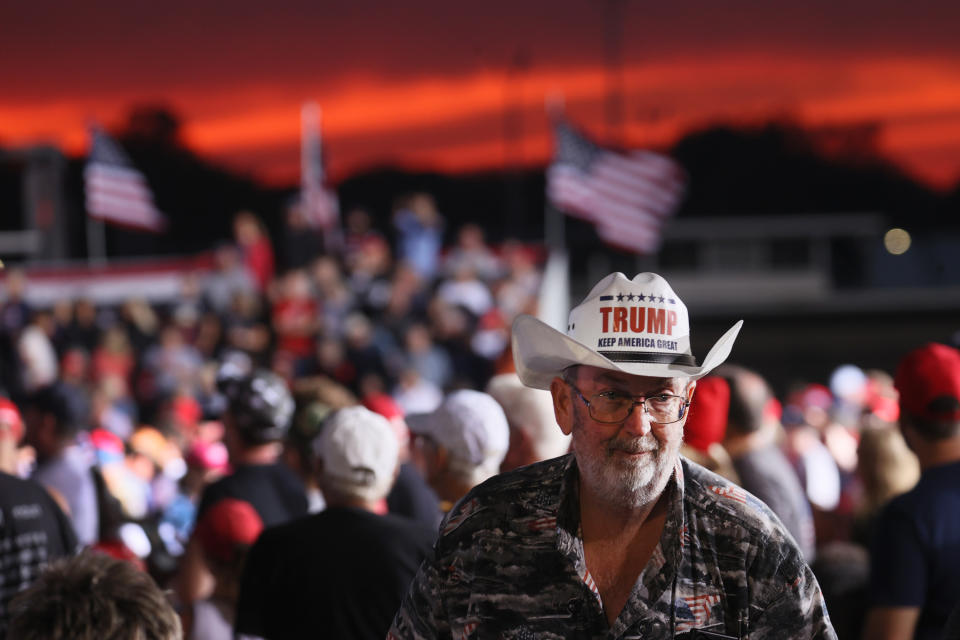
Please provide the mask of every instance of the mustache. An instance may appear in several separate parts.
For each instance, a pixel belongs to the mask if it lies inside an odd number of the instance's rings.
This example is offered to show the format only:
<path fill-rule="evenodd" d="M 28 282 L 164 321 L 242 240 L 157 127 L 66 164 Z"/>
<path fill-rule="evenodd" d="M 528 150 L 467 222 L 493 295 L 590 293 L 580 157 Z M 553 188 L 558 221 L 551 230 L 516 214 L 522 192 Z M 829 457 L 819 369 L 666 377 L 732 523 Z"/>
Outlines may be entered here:
<path fill-rule="evenodd" d="M 620 451 L 632 454 L 655 452 L 659 451 L 659 444 L 654 437 L 649 439 L 646 436 L 638 439 L 620 440 L 613 440 L 608 443 L 607 448 L 608 452 Z"/>

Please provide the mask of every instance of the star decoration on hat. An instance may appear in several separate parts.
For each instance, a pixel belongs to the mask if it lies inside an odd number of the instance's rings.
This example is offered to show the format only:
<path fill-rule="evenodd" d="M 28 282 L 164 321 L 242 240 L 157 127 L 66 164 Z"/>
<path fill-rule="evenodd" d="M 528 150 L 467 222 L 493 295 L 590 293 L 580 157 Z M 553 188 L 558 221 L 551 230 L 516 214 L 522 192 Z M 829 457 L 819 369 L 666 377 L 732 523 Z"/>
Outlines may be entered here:
<path fill-rule="evenodd" d="M 663 303 L 665 300 L 666 299 L 662 296 L 659 296 L 658 301 L 659 303 Z"/>
<path fill-rule="evenodd" d="M 634 300 L 635 296 L 634 294 L 630 293 L 629 295 L 628 293 L 627 299 L 630 301 Z"/>
<path fill-rule="evenodd" d="M 641 293 L 638 297 L 640 301 L 642 301 L 646 300 L 646 296 L 645 295 Z"/>
<path fill-rule="evenodd" d="M 620 293 L 617 296 L 617 301 L 622 301 L 624 298 L 624 294 Z"/>

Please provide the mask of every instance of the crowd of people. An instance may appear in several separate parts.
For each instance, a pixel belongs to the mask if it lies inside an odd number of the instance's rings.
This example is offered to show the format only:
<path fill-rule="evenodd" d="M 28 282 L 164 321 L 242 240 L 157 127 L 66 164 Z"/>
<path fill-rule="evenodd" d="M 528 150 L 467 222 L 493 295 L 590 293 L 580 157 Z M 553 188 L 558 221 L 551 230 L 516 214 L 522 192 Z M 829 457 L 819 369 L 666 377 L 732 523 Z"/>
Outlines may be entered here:
<path fill-rule="evenodd" d="M 778 395 L 759 373 L 725 361 L 740 327 L 736 325 L 698 365 L 689 351 L 687 308 L 660 276 L 611 274 L 572 313 L 567 335 L 532 324 L 542 279 L 538 251 L 515 241 L 490 248 L 479 225 L 464 224 L 446 246 L 444 220 L 430 196 L 419 192 L 396 202 L 392 229 L 377 229 L 363 208 L 346 212 L 342 234 L 322 236 L 292 210 L 283 234 L 272 240 L 254 213 L 237 214 L 233 238 L 216 247 L 211 271 L 186 276 L 180 297 L 163 305 L 133 298 L 116 307 L 78 298 L 34 309 L 24 274 L 7 270 L 0 313 L 0 500 L 3 512 L 0 637 L 67 637 L 49 599 L 75 600 L 86 591 L 114 627 L 86 637 L 118 637 L 127 628 L 150 638 L 473 637 L 479 627 L 513 637 L 593 637 L 609 629 L 652 637 L 707 630 L 715 637 L 938 637 L 960 595 L 957 527 L 949 464 L 960 459 L 960 358 L 951 346 L 925 347 L 896 374 L 840 365 L 828 380 L 800 382 Z M 672 345 L 621 349 L 603 333 L 655 330 L 655 312 Z M 651 298 L 649 325 L 615 304 L 626 295 Z M 632 430 L 635 440 L 584 435 L 613 423 Z M 140 604 L 153 612 L 127 623 L 119 619 Z M 608 461 L 628 457 L 619 476 Z M 709 589 L 704 574 L 724 577 Z"/>

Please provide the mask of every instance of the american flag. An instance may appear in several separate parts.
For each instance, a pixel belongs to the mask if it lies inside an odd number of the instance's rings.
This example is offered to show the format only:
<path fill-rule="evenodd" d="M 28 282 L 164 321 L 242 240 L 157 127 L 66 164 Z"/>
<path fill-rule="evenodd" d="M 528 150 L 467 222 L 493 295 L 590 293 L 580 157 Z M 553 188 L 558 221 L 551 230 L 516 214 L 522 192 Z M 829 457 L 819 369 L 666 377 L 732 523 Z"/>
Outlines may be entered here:
<path fill-rule="evenodd" d="M 336 194 L 324 187 L 325 176 L 320 131 L 320 113 L 316 103 L 307 103 L 302 106 L 301 117 L 302 132 L 301 149 L 301 185 L 300 204 L 302 213 L 310 226 L 329 231 L 336 225 L 340 213 Z"/>
<path fill-rule="evenodd" d="M 124 226 L 154 232 L 161 232 L 166 226 L 166 218 L 154 205 L 153 194 L 143 174 L 137 170 L 120 145 L 99 128 L 95 127 L 91 131 L 91 148 L 84 172 L 86 203 L 87 212 L 91 217 Z"/>
<path fill-rule="evenodd" d="M 594 223 L 599 237 L 611 245 L 643 254 L 654 252 L 659 248 L 662 226 L 666 218 L 673 213 L 686 187 L 683 170 L 670 158 L 650 151 L 638 150 L 621 153 L 598 146 L 561 121 L 555 128 L 556 146 L 555 157 L 547 176 L 547 196 L 554 206 L 572 215 Z"/>

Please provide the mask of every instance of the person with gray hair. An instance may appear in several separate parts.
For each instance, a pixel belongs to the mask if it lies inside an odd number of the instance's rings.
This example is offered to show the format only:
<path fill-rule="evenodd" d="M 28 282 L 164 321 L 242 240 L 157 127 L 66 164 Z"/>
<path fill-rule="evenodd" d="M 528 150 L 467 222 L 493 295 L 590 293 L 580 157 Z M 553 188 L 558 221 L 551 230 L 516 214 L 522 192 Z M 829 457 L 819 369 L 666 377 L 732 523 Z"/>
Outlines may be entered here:
<path fill-rule="evenodd" d="M 523 466 L 561 456 L 569 452 L 571 437 L 557 428 L 551 395 L 548 391 L 526 387 L 516 373 L 505 373 L 493 376 L 485 389 L 503 408 L 510 430 L 509 448 L 501 465 L 501 471 L 507 471 Z"/>
<path fill-rule="evenodd" d="M 503 410 L 496 400 L 488 394 L 472 390 L 460 390 L 450 393 L 434 412 L 407 416 L 407 424 L 415 439 L 414 458 L 423 471 L 428 482 L 441 500 L 441 510 L 445 512 L 470 489 L 498 473 L 509 445 L 509 427 Z"/>
<path fill-rule="evenodd" d="M 50 565 L 32 586 L 15 598 L 11 604 L 11 621 L 6 640 L 59 640 L 78 639 L 123 640 L 134 638 L 141 640 L 181 640 L 183 636 L 179 618 L 164 594 L 151 577 L 128 562 L 88 550 L 81 555 L 57 561 Z"/>
<path fill-rule="evenodd" d="M 643 272 L 632 279 L 616 272 L 601 280 L 569 315 L 565 334 L 526 314 L 513 322 L 512 350 L 518 374 L 525 385 L 551 392 L 558 427 L 573 438 L 571 454 L 497 475 L 467 493 L 444 519 L 434 556 L 422 565 L 390 629 L 390 640 L 432 638 L 667 638 L 836 639 L 818 583 L 791 536 L 768 507 L 736 485 L 679 455 L 685 420 L 698 380 L 727 359 L 742 323 L 732 326 L 699 363 L 692 354 L 687 308 L 662 276 Z"/>
<path fill-rule="evenodd" d="M 334 637 L 382 639 L 420 563 L 430 554 L 436 532 L 415 521 L 383 512 L 384 499 L 392 486 L 398 469 L 398 441 L 385 417 L 357 405 L 335 412 L 325 420 L 315 444 L 318 481 L 328 504 L 325 511 L 264 531 L 248 555 L 241 582 L 235 627 L 237 634 L 274 638 Z"/>

